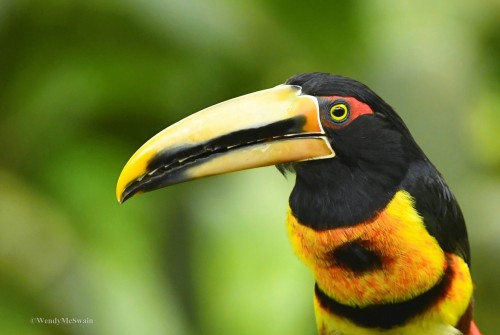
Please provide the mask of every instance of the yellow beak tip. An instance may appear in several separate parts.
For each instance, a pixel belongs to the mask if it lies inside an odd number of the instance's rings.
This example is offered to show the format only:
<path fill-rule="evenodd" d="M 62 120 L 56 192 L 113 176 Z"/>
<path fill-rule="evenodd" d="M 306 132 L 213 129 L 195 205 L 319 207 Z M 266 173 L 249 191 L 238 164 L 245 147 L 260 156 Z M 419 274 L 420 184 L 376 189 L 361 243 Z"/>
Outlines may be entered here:
<path fill-rule="evenodd" d="M 122 196 L 121 197 L 121 192 L 117 191 L 116 196 L 117 201 L 121 204 L 123 203 Z"/>

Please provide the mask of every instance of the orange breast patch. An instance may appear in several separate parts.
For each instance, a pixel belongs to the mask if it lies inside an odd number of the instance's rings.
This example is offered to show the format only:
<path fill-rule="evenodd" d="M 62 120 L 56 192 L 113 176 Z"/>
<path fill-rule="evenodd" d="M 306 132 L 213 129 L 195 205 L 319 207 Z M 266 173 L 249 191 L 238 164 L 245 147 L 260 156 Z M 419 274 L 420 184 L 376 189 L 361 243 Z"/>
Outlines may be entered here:
<path fill-rule="evenodd" d="M 446 267 L 445 255 L 435 238 L 428 233 L 422 219 L 413 206 L 413 198 L 405 191 L 399 191 L 384 210 L 370 221 L 349 227 L 342 227 L 324 231 L 316 231 L 299 223 L 289 209 L 287 225 L 290 239 L 297 254 L 311 269 L 319 287 L 333 299 L 345 305 L 362 307 L 369 305 L 405 301 L 426 291 L 439 281 Z M 372 252 L 380 257 L 382 267 L 369 271 L 357 273 L 332 262 L 331 255 L 337 248 L 352 242 L 361 243 Z"/>

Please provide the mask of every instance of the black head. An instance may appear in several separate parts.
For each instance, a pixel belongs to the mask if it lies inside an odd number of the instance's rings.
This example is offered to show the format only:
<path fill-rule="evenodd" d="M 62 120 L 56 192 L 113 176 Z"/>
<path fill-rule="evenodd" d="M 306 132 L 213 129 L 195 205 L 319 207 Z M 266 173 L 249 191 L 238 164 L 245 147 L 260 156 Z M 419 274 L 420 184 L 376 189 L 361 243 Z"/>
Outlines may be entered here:
<path fill-rule="evenodd" d="M 373 112 L 379 117 L 384 118 L 389 122 L 403 134 L 413 140 L 409 131 L 403 121 L 393 108 L 367 86 L 353 79 L 338 75 L 316 72 L 311 73 L 306 73 L 295 75 L 287 80 L 285 84 L 296 85 L 302 87 L 302 93 L 318 97 L 329 97 L 334 96 L 351 97 L 369 106 Z"/>
<path fill-rule="evenodd" d="M 389 202 L 400 187 L 412 163 L 416 161 L 427 161 L 402 120 L 388 104 L 364 84 L 346 77 L 321 73 L 297 74 L 285 83 L 302 87 L 302 93 L 315 96 L 319 102 L 321 123 L 337 156 L 330 159 L 300 162 L 278 167 L 282 171 L 286 169 L 296 171 L 297 181 L 290 198 L 291 209 L 301 222 L 316 229 L 329 229 L 333 226 L 343 226 L 356 224 L 371 218 Z"/>

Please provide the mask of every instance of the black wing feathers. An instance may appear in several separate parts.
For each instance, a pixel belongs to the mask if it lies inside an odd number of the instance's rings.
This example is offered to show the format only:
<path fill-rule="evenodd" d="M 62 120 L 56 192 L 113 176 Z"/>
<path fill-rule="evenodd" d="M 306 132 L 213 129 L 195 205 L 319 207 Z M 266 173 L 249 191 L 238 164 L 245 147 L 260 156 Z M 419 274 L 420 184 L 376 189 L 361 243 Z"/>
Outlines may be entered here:
<path fill-rule="evenodd" d="M 460 255 L 470 266 L 470 252 L 466 227 L 464 219 L 460 208 L 453 194 L 439 173 L 429 161 L 425 160 L 411 164 L 408 174 L 401 187 L 406 190 L 414 197 L 416 209 L 423 218 L 427 229 L 431 235 L 437 239 L 444 251 L 454 253 Z"/>

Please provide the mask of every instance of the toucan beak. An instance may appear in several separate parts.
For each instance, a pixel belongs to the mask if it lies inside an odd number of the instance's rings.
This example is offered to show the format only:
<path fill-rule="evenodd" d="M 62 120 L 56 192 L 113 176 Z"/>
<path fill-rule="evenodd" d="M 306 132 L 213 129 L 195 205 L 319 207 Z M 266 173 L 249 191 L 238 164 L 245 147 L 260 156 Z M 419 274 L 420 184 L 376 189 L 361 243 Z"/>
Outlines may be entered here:
<path fill-rule="evenodd" d="M 318 101 L 314 96 L 301 94 L 300 86 L 280 85 L 273 88 L 249 94 L 214 105 L 190 116 L 168 127 L 149 140 L 132 156 L 123 169 L 117 183 L 116 195 L 121 203 L 135 194 L 149 191 L 189 180 L 240 170 L 290 162 L 333 157 L 334 153 L 320 123 Z"/>

